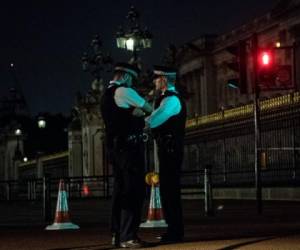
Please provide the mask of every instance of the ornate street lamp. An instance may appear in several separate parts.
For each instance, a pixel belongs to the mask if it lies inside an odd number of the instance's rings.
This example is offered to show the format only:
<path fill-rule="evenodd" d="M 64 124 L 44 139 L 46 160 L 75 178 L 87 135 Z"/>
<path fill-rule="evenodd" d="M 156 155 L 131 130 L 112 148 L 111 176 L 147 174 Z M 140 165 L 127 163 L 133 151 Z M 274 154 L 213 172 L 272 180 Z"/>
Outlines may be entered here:
<path fill-rule="evenodd" d="M 133 60 L 135 64 L 137 61 L 137 52 L 142 50 L 143 49 L 147 49 L 152 47 L 152 35 L 148 29 L 146 28 L 141 28 L 140 23 L 140 16 L 138 12 L 136 10 L 134 6 L 131 6 L 131 7 L 126 17 L 128 20 L 128 26 L 125 32 L 122 26 L 119 27 L 119 29 L 116 34 L 116 39 L 117 47 L 123 49 L 125 49 L 133 52 Z"/>
<path fill-rule="evenodd" d="M 102 42 L 98 35 L 97 34 L 91 42 L 89 51 L 84 53 L 81 60 L 82 62 L 82 70 L 91 73 L 94 78 L 95 76 L 95 80 L 92 85 L 96 85 L 97 86 L 92 86 L 93 90 L 95 88 L 102 88 L 102 71 L 109 71 L 112 69 L 113 61 L 112 57 L 108 54 L 104 54 L 101 49 L 102 49 Z"/>
<path fill-rule="evenodd" d="M 18 129 L 15 129 L 14 133 L 17 139 L 17 145 L 16 145 L 14 158 L 15 160 L 20 159 L 20 158 L 22 154 L 22 153 L 20 149 L 20 138 L 23 134 L 22 130 L 20 128 L 16 128 Z"/>
<path fill-rule="evenodd" d="M 39 115 L 37 123 L 38 127 L 38 128 L 43 129 L 46 127 L 46 119 L 45 121 L 44 117 L 40 116 Z"/>
<path fill-rule="evenodd" d="M 164 65 L 167 66 L 171 67 L 175 67 L 177 66 L 176 64 L 177 60 L 176 59 L 178 52 L 178 50 L 174 44 L 169 44 L 165 50 L 164 56 L 163 56 L 162 60 Z"/>
<path fill-rule="evenodd" d="M 22 130 L 20 129 L 16 129 L 15 131 L 15 135 L 19 137 L 20 136 L 22 135 Z"/>

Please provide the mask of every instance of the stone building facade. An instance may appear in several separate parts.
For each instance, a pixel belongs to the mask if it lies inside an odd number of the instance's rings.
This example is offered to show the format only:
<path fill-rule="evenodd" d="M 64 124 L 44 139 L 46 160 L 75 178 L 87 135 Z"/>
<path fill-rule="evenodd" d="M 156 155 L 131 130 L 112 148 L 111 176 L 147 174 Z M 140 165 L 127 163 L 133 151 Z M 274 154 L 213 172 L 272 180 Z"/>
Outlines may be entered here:
<path fill-rule="evenodd" d="M 211 166 L 213 178 L 215 198 L 248 199 L 255 199 L 255 167 L 255 155 L 253 111 L 254 87 L 258 81 L 254 70 L 253 41 L 256 36 L 259 49 L 273 49 L 277 65 L 286 65 L 291 67 L 290 76 L 295 88 L 279 88 L 275 90 L 266 90 L 260 85 L 260 100 L 259 105 L 261 112 L 261 137 L 260 160 L 259 164 L 262 169 L 263 199 L 299 199 L 299 187 L 294 184 L 299 182 L 299 145 L 300 141 L 299 132 L 299 114 L 298 105 L 299 101 L 300 73 L 300 0 L 280 1 L 274 8 L 264 15 L 227 33 L 216 36 L 203 36 L 184 45 L 177 54 L 177 60 L 180 71 L 180 80 L 191 94 L 188 103 L 188 118 L 185 145 L 185 156 L 183 170 L 193 171 L 197 170 L 201 172 L 207 165 Z M 228 80 L 239 77 L 239 72 L 229 66 L 236 58 L 231 49 L 241 44 L 245 45 L 246 78 L 244 82 L 245 92 L 238 88 L 230 88 L 227 84 Z M 202 182 L 196 176 L 194 182 Z M 187 178 L 188 183 L 193 182 L 192 178 Z M 276 85 L 281 82 L 276 78 Z"/>
<path fill-rule="evenodd" d="M 294 49 L 276 49 L 277 63 L 284 65 L 292 65 L 291 76 L 296 88 L 299 88 L 300 82 L 300 47 L 299 43 L 300 37 L 300 0 L 289 1 L 280 1 L 274 8 L 264 15 L 256 18 L 250 22 L 219 36 L 206 35 L 184 45 L 179 51 L 177 55 L 177 61 L 179 65 L 181 82 L 185 85 L 188 91 L 191 95 L 187 105 L 189 118 L 206 115 L 216 112 L 222 109 L 238 106 L 252 102 L 253 98 L 254 74 L 253 70 L 252 41 L 253 34 L 257 35 L 259 48 L 274 48 L 276 43 L 279 42 L 281 47 L 293 46 Z M 237 72 L 229 68 L 228 64 L 234 60 L 234 56 L 229 52 L 228 47 L 235 46 L 241 41 L 245 42 L 246 46 L 246 58 L 247 68 L 246 93 L 240 93 L 239 89 L 229 88 L 226 84 L 228 79 L 237 77 Z M 269 98 L 273 96 L 284 94 L 290 91 L 282 89 L 275 91 L 261 91 L 261 98 Z"/>
<path fill-rule="evenodd" d="M 13 180 L 18 178 L 18 164 L 23 151 L 23 138 L 24 136 L 21 131 L 20 134 L 16 134 L 16 130 L 21 128 L 21 122 L 28 114 L 28 109 L 23 95 L 21 91 L 16 88 L 11 88 L 7 96 L 3 97 L 0 101 L 0 180 Z"/>
<path fill-rule="evenodd" d="M 69 127 L 69 177 L 84 176 L 101 176 L 108 173 L 108 170 L 104 167 L 106 166 L 105 161 L 104 134 L 104 127 L 100 112 L 100 104 L 101 92 L 99 83 L 95 80 L 90 91 L 85 96 L 77 98 L 77 104 L 74 108 L 73 119 Z"/>
<path fill-rule="evenodd" d="M 190 98 L 187 103 L 188 118 L 207 115 L 227 108 L 252 102 L 253 96 L 253 75 L 251 47 L 252 34 L 257 33 L 259 47 L 265 47 L 274 46 L 275 42 L 280 42 L 282 46 L 295 46 L 293 51 L 282 51 L 280 59 L 282 64 L 291 64 L 295 79 L 296 87 L 300 86 L 300 49 L 299 45 L 300 35 L 300 0 L 295 0 L 280 1 L 272 10 L 263 16 L 256 18 L 250 22 L 219 36 L 207 35 L 186 44 L 178 51 L 177 58 L 180 74 L 180 80 L 191 94 Z M 92 176 L 108 174 L 110 170 L 105 161 L 104 135 L 103 124 L 99 110 L 99 102 L 101 94 L 99 82 L 93 82 L 91 90 L 84 97 L 78 97 L 78 101 L 74 109 L 73 120 L 69 127 L 68 175 L 72 177 L 81 176 Z M 233 55 L 228 52 L 228 47 L 238 44 L 241 40 L 247 44 L 247 93 L 240 93 L 239 89 L 227 88 L 226 83 L 228 79 L 236 77 L 237 73 L 226 66 L 233 60 Z M 6 144 L 2 144 L 0 139 L 0 176 L 6 176 L 5 179 L 14 178 L 15 173 L 7 177 L 8 164 L 13 164 L 13 152 L 16 148 L 17 138 L 13 136 L 9 139 L 9 148 Z M 289 92 L 291 90 L 282 90 L 278 91 L 262 91 L 261 97 L 266 98 Z"/>

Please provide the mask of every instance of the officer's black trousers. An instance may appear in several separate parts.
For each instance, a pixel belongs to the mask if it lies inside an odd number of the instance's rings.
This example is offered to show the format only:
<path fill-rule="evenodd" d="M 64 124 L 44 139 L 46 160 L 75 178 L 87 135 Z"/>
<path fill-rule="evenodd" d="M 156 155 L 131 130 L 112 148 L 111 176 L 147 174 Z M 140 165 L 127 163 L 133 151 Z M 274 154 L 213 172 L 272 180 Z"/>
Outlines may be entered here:
<path fill-rule="evenodd" d="M 173 144 L 171 148 L 167 146 L 164 142 L 160 142 L 158 145 L 159 170 L 160 172 L 160 182 L 161 200 L 163 209 L 165 216 L 166 221 L 168 225 L 168 229 L 167 233 L 173 236 L 183 237 L 184 233 L 183 219 L 182 210 L 180 188 L 180 174 L 183 157 L 183 146 L 180 144 L 177 145 Z"/>
<path fill-rule="evenodd" d="M 112 233 L 120 233 L 120 242 L 134 239 L 137 237 L 137 233 L 141 219 L 141 212 L 145 195 L 144 166 L 144 157 L 143 144 L 138 143 L 136 144 L 127 144 L 123 147 L 118 147 L 114 149 L 114 159 L 113 163 L 114 177 L 114 186 L 112 200 L 112 206 L 111 227 Z"/>

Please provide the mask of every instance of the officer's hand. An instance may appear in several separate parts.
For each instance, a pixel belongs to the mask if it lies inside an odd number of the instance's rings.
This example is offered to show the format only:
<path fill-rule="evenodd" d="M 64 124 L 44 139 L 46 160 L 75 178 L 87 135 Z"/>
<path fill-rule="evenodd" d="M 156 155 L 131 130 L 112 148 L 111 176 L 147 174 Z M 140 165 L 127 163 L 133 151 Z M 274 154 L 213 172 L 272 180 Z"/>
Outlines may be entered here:
<path fill-rule="evenodd" d="M 151 99 L 159 97 L 161 93 L 161 90 L 157 89 L 159 90 L 155 89 L 152 89 L 147 95 L 147 97 Z"/>
<path fill-rule="evenodd" d="M 143 128 L 144 133 L 151 134 L 151 129 L 148 122 L 146 120 L 145 124 L 144 129 Z"/>
<path fill-rule="evenodd" d="M 143 110 L 139 108 L 135 108 L 132 113 L 132 115 L 137 117 L 141 117 L 145 116 L 145 112 Z"/>
<path fill-rule="evenodd" d="M 151 96 L 153 96 L 155 91 L 153 89 L 146 95 L 150 97 Z"/>

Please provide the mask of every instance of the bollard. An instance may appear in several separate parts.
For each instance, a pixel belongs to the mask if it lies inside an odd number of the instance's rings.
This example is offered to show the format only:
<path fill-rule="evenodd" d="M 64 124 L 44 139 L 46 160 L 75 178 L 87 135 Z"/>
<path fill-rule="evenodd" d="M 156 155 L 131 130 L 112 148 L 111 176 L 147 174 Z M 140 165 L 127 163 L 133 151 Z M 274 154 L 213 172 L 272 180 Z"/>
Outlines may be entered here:
<path fill-rule="evenodd" d="M 43 178 L 43 213 L 45 222 L 50 222 L 51 220 L 51 182 L 50 175 L 46 174 Z"/>
<path fill-rule="evenodd" d="M 212 216 L 214 215 L 213 206 L 213 199 L 211 177 L 211 165 L 207 165 L 205 166 L 204 177 L 204 183 L 205 201 L 205 212 L 206 216 Z"/>

